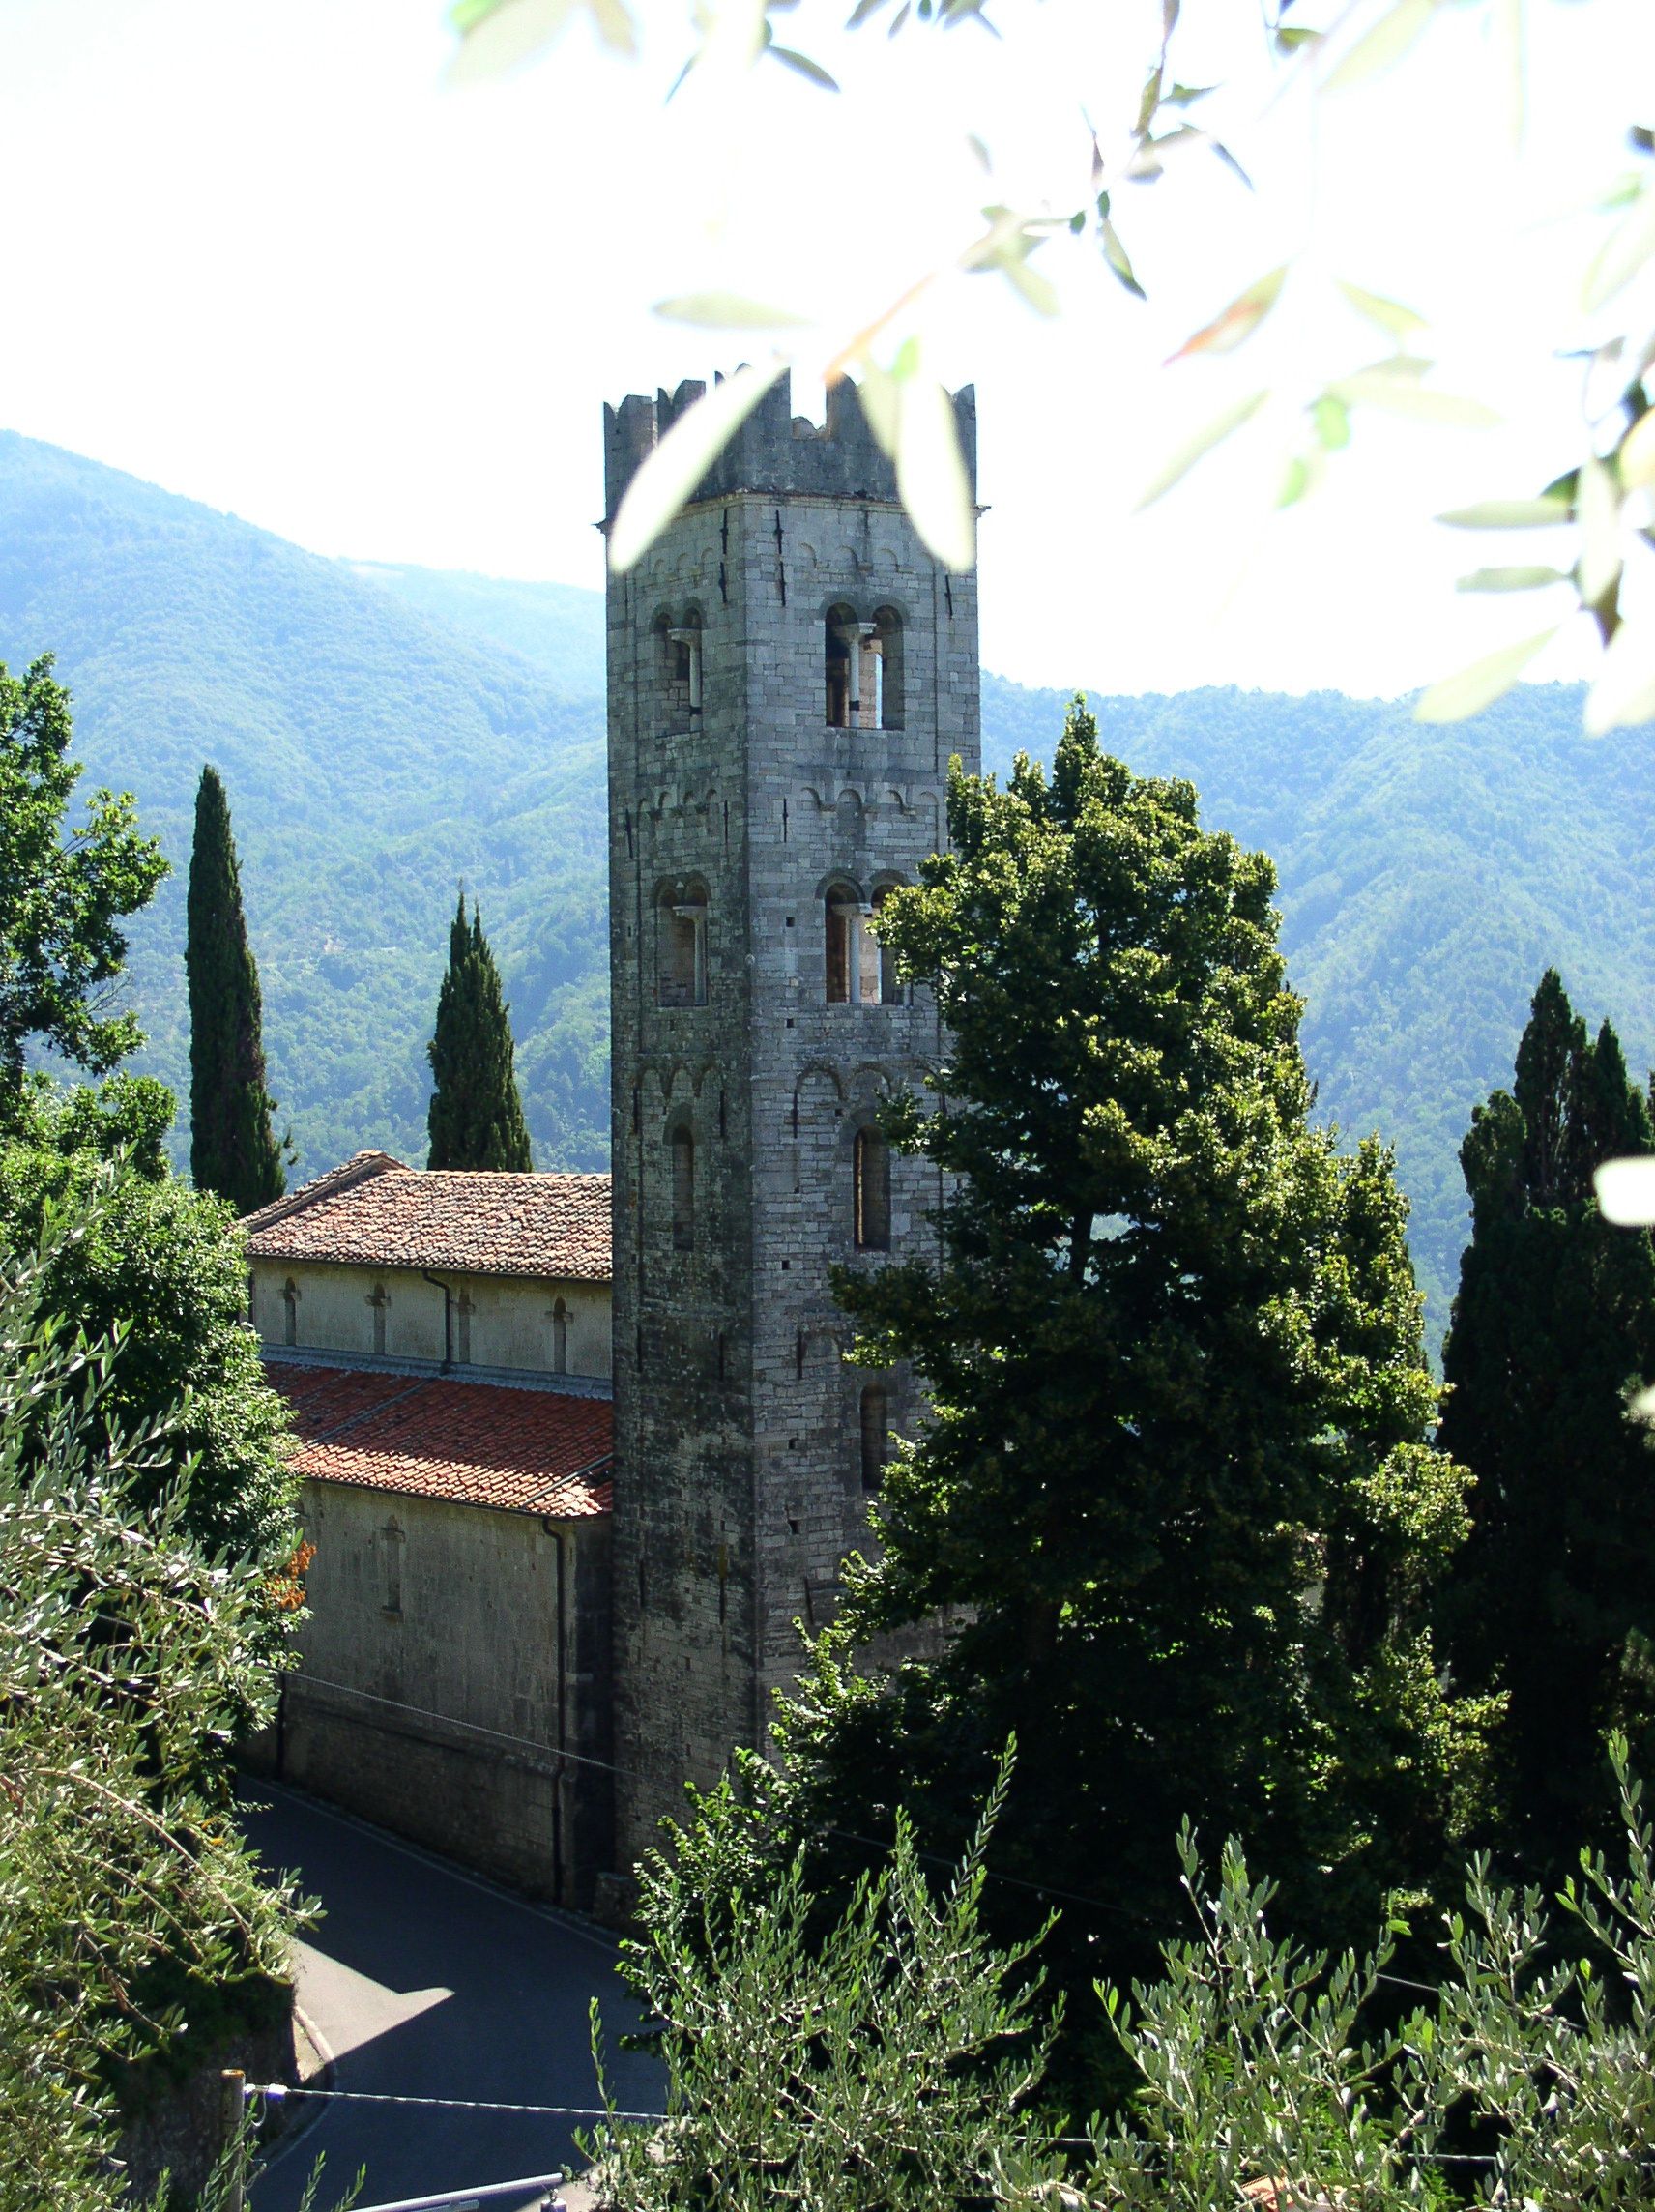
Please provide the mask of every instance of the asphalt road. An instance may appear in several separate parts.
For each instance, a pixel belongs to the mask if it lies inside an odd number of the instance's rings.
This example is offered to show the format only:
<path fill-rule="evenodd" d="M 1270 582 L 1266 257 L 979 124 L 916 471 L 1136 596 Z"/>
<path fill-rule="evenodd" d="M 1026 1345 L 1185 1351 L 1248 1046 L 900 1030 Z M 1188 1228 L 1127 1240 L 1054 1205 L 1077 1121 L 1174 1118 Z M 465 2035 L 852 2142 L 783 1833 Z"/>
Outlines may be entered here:
<path fill-rule="evenodd" d="M 597 2099 L 587 2015 L 595 1995 L 608 2031 L 610 2083 L 619 2105 L 643 2111 L 658 2109 L 658 2070 L 647 2057 L 614 2049 L 637 2016 L 615 1975 L 612 1940 L 284 1788 L 250 1783 L 241 1794 L 245 1829 L 269 1871 L 285 1870 L 326 1907 L 326 1917 L 299 1948 L 299 2002 L 334 2054 L 337 2089 L 591 2108 Z M 363 2168 L 363 2206 L 583 2166 L 572 2138 L 589 2120 L 340 2102 L 275 2151 L 251 2194 L 252 2212 L 296 2212 L 314 2161 L 326 2159 L 316 2212 L 326 2212 Z M 490 2204 L 487 2212 L 524 2212 L 540 2201 L 537 2193 Z"/>

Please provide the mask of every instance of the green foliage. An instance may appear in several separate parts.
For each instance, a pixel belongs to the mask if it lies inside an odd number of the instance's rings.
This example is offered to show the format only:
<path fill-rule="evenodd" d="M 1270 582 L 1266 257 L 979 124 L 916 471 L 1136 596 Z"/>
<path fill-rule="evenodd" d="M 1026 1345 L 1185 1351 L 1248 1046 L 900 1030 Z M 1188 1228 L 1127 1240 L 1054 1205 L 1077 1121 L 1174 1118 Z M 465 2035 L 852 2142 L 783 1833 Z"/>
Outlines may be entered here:
<path fill-rule="evenodd" d="M 221 779 L 210 763 L 201 770 L 189 882 L 186 960 L 190 1020 L 190 1094 L 191 1170 L 196 1188 L 218 1192 L 239 1215 L 249 1213 L 284 1194 L 281 1150 L 270 1123 L 275 1102 L 267 1092 L 258 973 L 247 939 L 230 814 Z"/>
<path fill-rule="evenodd" d="M 1105 1900 L 1099 1923 L 1072 1929 L 1067 1978 L 1144 1953 L 1144 1931 L 1166 1924 L 1171 1842 L 1187 1815 L 1269 1850 L 1301 1929 L 1366 1924 L 1388 1891 L 1431 1877 L 1477 1785 L 1475 1718 L 1443 1696 L 1425 1615 L 1431 1581 L 1465 1530 L 1464 1471 L 1427 1445 L 1437 1405 L 1388 1155 L 1371 1139 L 1349 1156 L 1307 1120 L 1311 1097 L 1276 938 L 1270 861 L 1201 828 L 1188 784 L 1141 780 L 1099 751 L 1093 720 L 1076 706 L 1048 777 L 1022 759 L 1007 789 L 955 773 L 949 789 L 950 850 L 882 909 L 881 931 L 907 977 L 935 989 L 948 1047 L 927 1089 L 886 1109 L 890 1136 L 947 1179 L 940 1258 L 841 1271 L 835 1282 L 866 1366 L 914 1364 L 934 1407 L 891 1470 L 873 1518 L 878 1557 L 850 1574 L 842 1633 L 862 1642 L 943 1615 L 950 1631 L 939 1656 L 906 1663 L 888 1688 L 830 1698 L 820 1681 L 782 1723 L 789 1747 L 853 1831 L 881 1835 L 904 1799 L 952 1841 L 1006 1736 L 1024 1745 L 997 1860 L 1015 1878 Z"/>
<path fill-rule="evenodd" d="M 97 1400 L 97 1418 L 108 1424 L 113 1451 L 117 1434 L 167 1416 L 179 1453 L 191 1455 L 182 1524 L 208 1550 L 276 1564 L 296 1545 L 295 1487 L 285 1465 L 286 1417 L 281 1402 L 264 1382 L 255 1339 L 245 1324 L 246 1264 L 228 1206 L 172 1177 L 160 1152 L 173 1102 L 152 1080 L 117 1076 L 99 1089 L 59 1097 L 41 1082 L 26 1088 L 10 1134 L 0 1145 L 0 1241 L 15 1250 L 31 1248 L 53 1219 L 72 1219 L 79 1226 L 54 1241 L 43 1266 L 42 1295 L 66 1339 L 122 1339 L 122 1354 Z M 140 1501 L 159 1503 L 160 1488 L 139 1485 Z"/>
<path fill-rule="evenodd" d="M 1655 1643 L 1655 1457 L 1648 1429 L 1626 1416 L 1627 1390 L 1655 1369 L 1655 1247 L 1647 1231 L 1611 1227 L 1593 1203 L 1592 1169 L 1606 1158 L 1653 1149 L 1647 1106 L 1608 1022 L 1592 1041 L 1553 970 L 1546 972 L 1517 1054 L 1515 1086 L 1477 1108 L 1461 1152 L 1474 1219 L 1443 1360 L 1450 1388 L 1440 1441 L 1474 1470 L 1471 1538 L 1454 1568 L 1444 1604 L 1455 1665 L 1469 1684 L 1505 1689 L 1509 1711 L 1502 1734 L 1511 1837 L 1540 1869 L 1556 1867 L 1559 1854 L 1610 1807 L 1602 1744 L 1611 1726 L 1655 1729 L 1649 1652 Z"/>
<path fill-rule="evenodd" d="M 796 1856 L 766 1882 L 755 1861 L 742 1872 L 744 1809 L 728 1787 L 703 1796 L 675 1842 L 676 1873 L 650 1861 L 628 1972 L 664 2025 L 669 2122 L 657 2141 L 611 2127 L 599 2141 L 598 2201 L 633 2212 L 730 2201 L 750 2207 L 997 2203 L 1020 2212 L 1203 2212 L 1256 2203 L 1273 2212 L 1405 2212 L 1462 2203 L 1614 2212 L 1650 2202 L 1655 2124 L 1655 1842 L 1619 1736 L 1608 1748 L 1619 1786 L 1624 1861 L 1584 1850 L 1553 1911 L 1538 1890 L 1501 1887 L 1482 1857 L 1464 1870 L 1464 1904 L 1437 1925 L 1432 1988 L 1395 1975 L 1397 1925 L 1374 1944 L 1324 1954 L 1272 1933 L 1276 1891 L 1233 1838 L 1210 1876 L 1187 1823 L 1178 1837 L 1180 1922 L 1128 1995 L 1115 1981 L 1097 1989 L 1115 2064 L 1081 2080 L 1096 2110 L 1084 2135 L 1042 2103 L 1038 2056 L 1054 2025 L 1014 1956 L 994 1951 L 983 1934 L 983 1859 L 996 1807 L 941 1904 L 927 1890 L 905 1818 L 889 1864 L 857 1884 L 851 1911 L 836 1924 Z M 1036 2056 L 1001 2087 L 979 2056 L 1006 2038 Z M 922 2095 L 943 2082 L 970 2118 L 962 2129 Z M 882 1894 L 895 1925 L 881 1937 L 869 1901 Z"/>
<path fill-rule="evenodd" d="M 27 1047 L 35 1039 L 95 1073 L 108 1070 L 141 1041 L 131 1013 L 100 1014 L 102 991 L 120 974 L 127 947 L 119 922 L 147 904 L 166 870 L 157 845 L 136 830 L 133 800 L 101 789 L 92 795 L 84 824 L 66 832 L 65 818 L 82 766 L 69 754 L 73 740 L 68 692 L 52 679 L 50 655 L 36 659 L 19 681 L 0 661 L 0 1112 L 9 1112 L 21 1086 Z"/>
<path fill-rule="evenodd" d="M 1623 1038 L 1636 1070 L 1655 1063 L 1655 917 L 1647 894 L 1647 821 L 1655 807 L 1655 750 L 1644 731 L 1583 738 L 1578 686 L 1523 686 L 1472 724 L 1425 728 L 1412 721 L 1409 701 L 1359 701 L 1323 691 L 1299 698 L 1233 689 L 1090 701 L 1108 748 L 1142 773 L 1188 775 L 1210 817 L 1272 855 L 1281 870 L 1282 946 L 1306 1009 L 1301 1040 L 1322 1111 L 1352 1131 L 1379 1130 L 1396 1150 L 1399 1180 L 1410 1199 L 1409 1241 L 1436 1340 L 1445 1325 L 1470 1222 L 1457 1155 L 1473 1104 L 1507 1079 L 1537 974 L 1555 963 L 1582 1004 L 1627 1013 Z M 984 766 L 1004 771 L 1019 747 L 1046 756 L 1062 699 L 984 676 Z"/>
<path fill-rule="evenodd" d="M 463 890 L 450 930 L 449 966 L 440 990 L 434 1034 L 427 1049 L 435 1083 L 428 1115 L 430 1169 L 530 1172 L 534 1164 L 515 1074 L 513 1039 L 494 957 L 482 933 L 479 909 L 467 926 Z"/>
<path fill-rule="evenodd" d="M 1126 2005 L 1110 1992 L 1109 2014 L 1140 2082 L 1127 2120 L 1096 2128 L 1085 2197 L 1131 2212 L 1199 2212 L 1238 2200 L 1243 2186 L 1274 2179 L 1280 2203 L 1351 2205 L 1386 2212 L 1453 2200 L 1603 2211 L 1649 2203 L 1655 2099 L 1655 1868 L 1640 1788 L 1628 1778 L 1624 1739 L 1611 1746 L 1621 1791 L 1626 1871 L 1612 1873 L 1601 1854 L 1586 1853 L 1564 1894 L 1561 1923 L 1537 1892 L 1498 1888 L 1481 1858 L 1469 1868 L 1465 1909 L 1447 1917 L 1440 1946 L 1441 1994 L 1387 2034 L 1363 2033 L 1391 1964 L 1391 1945 L 1325 1963 L 1268 1936 L 1269 1883 L 1254 1883 L 1235 1846 L 1225 1851 L 1218 1893 L 1204 1899 L 1193 1843 L 1183 1838 L 1184 1885 L 1198 1921 L 1197 1939 L 1166 1948 L 1164 1977 Z M 1044 2193 L 1034 2172 L 1007 2179 L 1010 2202 L 1030 2205 Z"/>
<path fill-rule="evenodd" d="M 1037 1940 L 996 1949 L 980 1924 L 983 1860 L 1001 1806 L 998 1789 L 951 1877 L 933 1889 L 907 1823 L 900 1822 L 887 1865 L 858 1882 L 841 1915 L 824 1928 L 798 1858 L 772 1883 L 709 1903 L 680 1869 L 653 1855 L 643 1870 L 643 1938 L 624 1945 L 622 1966 L 659 2032 L 668 2071 L 667 2121 L 658 2133 L 610 2123 L 594 2143 L 603 2199 L 638 2212 L 794 2206 L 812 2212 L 929 2212 L 987 2194 L 996 2169 L 1022 2145 L 1052 2034 L 1029 1961 Z"/>
<path fill-rule="evenodd" d="M 107 2164 L 120 2092 L 187 2040 L 190 2020 L 175 1997 L 231 1986 L 285 1984 L 293 1897 L 263 1886 L 228 1815 L 230 1741 L 250 1717 L 267 1716 L 273 1699 L 266 1576 L 255 1563 L 213 1563 L 188 1533 L 189 1441 L 167 1417 L 126 1427 L 118 1412 L 127 1344 L 66 1334 L 53 1290 L 72 1235 L 96 1243 L 118 1224 L 117 1177 L 105 1167 L 68 1209 L 47 1213 L 41 1254 L 0 1266 L 0 1792 L 5 1802 L 0 1884 L 0 2194 L 3 2212 L 70 2203 L 96 2212 L 123 2201 L 119 2175 Z M 133 1496 L 153 1500 L 134 1518 Z"/>

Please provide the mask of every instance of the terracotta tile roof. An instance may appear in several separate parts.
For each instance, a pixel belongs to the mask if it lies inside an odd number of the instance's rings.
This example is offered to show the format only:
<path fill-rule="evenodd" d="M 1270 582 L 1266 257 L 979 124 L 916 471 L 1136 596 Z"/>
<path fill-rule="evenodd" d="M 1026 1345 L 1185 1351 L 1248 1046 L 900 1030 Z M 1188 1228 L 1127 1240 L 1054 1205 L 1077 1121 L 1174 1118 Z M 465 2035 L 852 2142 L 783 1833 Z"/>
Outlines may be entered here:
<path fill-rule="evenodd" d="M 413 1170 L 384 1152 L 364 1151 L 316 1180 L 247 1218 L 247 1250 L 254 1258 L 598 1281 L 611 1277 L 610 1178 L 606 1175 L 482 1173 Z"/>
<path fill-rule="evenodd" d="M 265 1375 L 289 1404 L 298 1439 L 293 1465 L 302 1477 L 567 1519 L 607 1514 L 611 1509 L 612 1408 L 607 1400 L 445 1380 L 412 1380 L 400 1374 L 296 1366 L 269 1361 Z"/>

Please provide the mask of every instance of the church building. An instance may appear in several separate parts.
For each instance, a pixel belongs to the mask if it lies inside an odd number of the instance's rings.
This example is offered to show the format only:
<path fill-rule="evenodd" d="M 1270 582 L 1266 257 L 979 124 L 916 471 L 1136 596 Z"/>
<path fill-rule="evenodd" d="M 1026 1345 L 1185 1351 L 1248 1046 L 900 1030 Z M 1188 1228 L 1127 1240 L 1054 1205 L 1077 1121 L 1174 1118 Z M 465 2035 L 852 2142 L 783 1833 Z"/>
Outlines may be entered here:
<path fill-rule="evenodd" d="M 975 577 L 952 574 L 920 544 L 849 382 L 833 389 L 825 426 L 793 416 L 785 378 L 759 404 L 675 523 L 608 593 L 612 1178 L 421 1173 L 369 1153 L 247 1220 L 253 1321 L 301 1430 L 311 1614 L 285 1694 L 284 1742 L 262 1749 L 297 1780 L 540 1893 L 585 1906 L 642 1852 L 688 1780 L 713 1782 L 736 1744 L 764 1742 L 772 1694 L 798 1671 L 800 1630 L 831 1619 L 842 1557 L 860 1545 L 889 1442 L 917 1412 L 913 1379 L 846 1364 L 851 1325 L 831 1296 L 831 1267 L 868 1268 L 935 1247 L 936 1171 L 891 1152 L 877 1124 L 881 1099 L 918 1081 L 941 1048 L 934 1004 L 900 983 L 869 922 L 941 844 L 949 757 L 979 766 Z M 636 470 L 702 386 L 605 410 L 606 529 Z M 969 389 L 954 402 L 964 449 L 974 472 L 974 405 Z"/>

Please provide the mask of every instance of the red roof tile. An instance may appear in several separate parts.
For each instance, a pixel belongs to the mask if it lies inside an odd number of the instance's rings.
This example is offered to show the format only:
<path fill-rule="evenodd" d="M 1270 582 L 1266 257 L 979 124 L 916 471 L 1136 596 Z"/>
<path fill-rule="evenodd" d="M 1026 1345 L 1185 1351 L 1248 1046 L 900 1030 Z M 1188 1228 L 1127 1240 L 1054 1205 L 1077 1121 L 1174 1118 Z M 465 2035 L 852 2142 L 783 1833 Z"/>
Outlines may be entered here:
<path fill-rule="evenodd" d="M 611 1510 L 612 1409 L 608 1400 L 379 1372 L 293 1365 L 272 1360 L 266 1376 L 291 1407 L 298 1441 L 292 1465 L 302 1477 L 567 1519 L 606 1514 Z"/>
<path fill-rule="evenodd" d="M 611 1276 L 610 1179 L 607 1175 L 480 1173 L 413 1170 L 384 1152 L 363 1151 L 315 1181 L 246 1218 L 248 1253 L 254 1258 L 411 1268 L 442 1267 L 477 1273 L 606 1282 Z"/>

